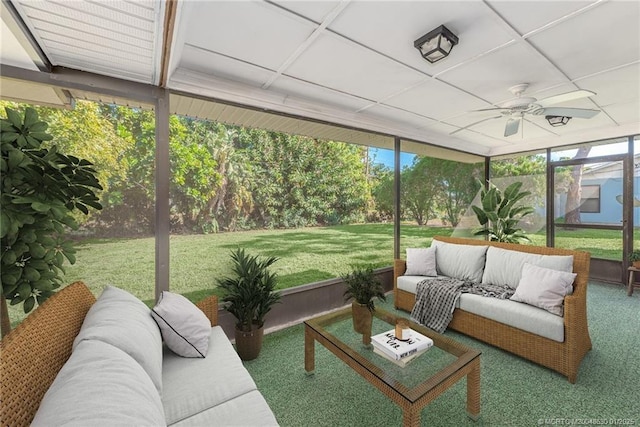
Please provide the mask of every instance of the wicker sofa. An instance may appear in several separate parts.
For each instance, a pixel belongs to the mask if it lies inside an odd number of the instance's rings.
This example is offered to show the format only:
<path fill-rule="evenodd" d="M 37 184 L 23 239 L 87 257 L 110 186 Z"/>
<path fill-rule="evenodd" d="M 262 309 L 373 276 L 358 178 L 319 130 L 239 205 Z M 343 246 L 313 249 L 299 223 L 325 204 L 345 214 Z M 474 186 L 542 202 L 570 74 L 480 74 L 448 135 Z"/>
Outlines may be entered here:
<path fill-rule="evenodd" d="M 89 311 L 97 300 L 82 282 L 76 282 L 61 290 L 34 311 L 14 330 L 3 339 L 0 345 L 0 422 L 1 426 L 61 425 L 277 425 L 276 419 L 217 322 L 218 304 L 215 295 L 197 304 L 211 322 L 208 352 L 204 358 L 180 357 L 164 347 L 159 337 L 158 348 L 144 348 L 143 355 L 125 352 L 116 345 L 96 339 L 75 339 L 86 331 L 86 322 L 97 310 Z M 152 374 L 146 375 L 145 362 L 159 360 L 155 369 L 161 380 L 159 392 Z M 143 314 L 149 317 L 149 308 L 127 293 Z M 130 322 L 125 325 L 106 324 L 107 328 L 118 326 L 129 330 L 138 326 Z M 119 329 L 112 337 L 119 340 L 124 329 Z M 151 326 L 158 327 L 151 318 Z M 131 308 L 125 304 L 123 310 Z"/>
<path fill-rule="evenodd" d="M 573 272 L 577 274 L 573 284 L 573 293 L 564 297 L 564 314 L 559 321 L 563 340 L 552 339 L 496 321 L 457 307 L 454 311 L 452 320 L 449 324 L 449 328 L 490 344 L 556 371 L 567 377 L 571 383 L 575 383 L 580 363 L 584 356 L 592 348 L 587 321 L 587 289 L 590 261 L 590 254 L 586 252 L 535 246 L 511 244 L 472 239 L 436 236 L 435 241 L 452 244 L 486 246 L 539 255 L 571 255 L 573 259 Z M 396 259 L 394 263 L 394 295 L 396 308 L 411 312 L 415 304 L 416 298 L 415 293 L 398 287 L 398 278 L 404 275 L 406 268 L 406 260 Z M 528 310 L 544 310 L 528 306 Z M 512 304 L 523 304 L 507 301 Z"/>

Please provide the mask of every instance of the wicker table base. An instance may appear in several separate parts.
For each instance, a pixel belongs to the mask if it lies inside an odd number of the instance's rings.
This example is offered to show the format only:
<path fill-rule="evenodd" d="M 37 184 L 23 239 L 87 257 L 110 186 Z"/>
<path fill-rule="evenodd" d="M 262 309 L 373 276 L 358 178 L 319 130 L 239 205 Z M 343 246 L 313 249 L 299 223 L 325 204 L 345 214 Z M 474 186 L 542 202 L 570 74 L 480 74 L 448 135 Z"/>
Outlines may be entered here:
<path fill-rule="evenodd" d="M 467 377 L 467 395 L 466 404 L 467 414 L 474 420 L 478 420 L 480 413 L 480 352 L 469 348 L 420 325 L 411 322 L 411 327 L 434 340 L 434 346 L 440 349 L 440 353 L 446 353 L 451 360 L 432 372 L 426 372 L 414 361 L 405 368 L 399 368 L 379 356 L 368 354 L 373 352 L 355 342 L 342 341 L 340 335 L 328 330 L 331 325 L 351 317 L 351 308 L 305 321 L 305 369 L 308 374 L 313 374 L 315 369 L 315 340 L 321 344 L 401 407 L 403 414 L 403 426 L 420 426 L 420 413 L 423 408 L 462 378 Z M 397 317 L 378 309 L 375 313 L 376 317 L 391 326 L 396 323 Z M 416 383 L 408 384 L 403 382 L 402 375 L 411 372 L 402 370 L 415 369 L 416 376 L 421 377 Z M 423 355 L 419 356 L 427 364 L 431 349 Z"/>

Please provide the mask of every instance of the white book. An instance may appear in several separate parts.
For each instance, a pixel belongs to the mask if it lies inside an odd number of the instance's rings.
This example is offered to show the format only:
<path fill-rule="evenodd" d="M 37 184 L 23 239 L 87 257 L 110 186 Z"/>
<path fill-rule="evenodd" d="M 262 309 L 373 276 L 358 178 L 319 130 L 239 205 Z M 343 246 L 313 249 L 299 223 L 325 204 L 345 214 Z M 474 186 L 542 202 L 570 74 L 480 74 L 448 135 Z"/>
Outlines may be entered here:
<path fill-rule="evenodd" d="M 381 351 L 374 347 L 373 349 L 374 353 L 375 353 L 395 364 L 401 367 L 404 367 L 420 355 L 426 352 L 429 349 L 422 350 L 412 354 L 412 355 L 403 358 L 399 360 L 393 358 Z"/>
<path fill-rule="evenodd" d="M 433 340 L 413 330 L 409 330 L 409 338 L 405 340 L 400 340 L 395 337 L 395 329 L 370 337 L 373 347 L 393 358 L 396 360 L 402 359 L 420 351 L 428 349 L 433 346 Z"/>

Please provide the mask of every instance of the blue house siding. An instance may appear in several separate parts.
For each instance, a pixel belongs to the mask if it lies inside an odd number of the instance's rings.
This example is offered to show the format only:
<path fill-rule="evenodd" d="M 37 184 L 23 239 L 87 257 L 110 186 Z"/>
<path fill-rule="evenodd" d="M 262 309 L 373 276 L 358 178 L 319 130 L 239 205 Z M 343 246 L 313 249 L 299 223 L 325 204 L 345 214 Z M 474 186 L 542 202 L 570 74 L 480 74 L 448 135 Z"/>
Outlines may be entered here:
<path fill-rule="evenodd" d="M 623 213 L 623 207 L 615 198 L 623 193 L 623 187 L 622 178 L 610 178 L 608 179 L 583 179 L 582 184 L 584 186 L 596 185 L 600 187 L 600 212 L 596 213 L 591 213 L 581 212 L 581 221 L 585 223 L 591 223 L 612 224 L 617 225 L 622 223 Z M 555 201 L 555 218 L 564 217 L 566 204 L 566 193 L 556 195 Z M 640 208 L 634 208 L 634 225 L 640 226 Z M 634 188 L 640 192 L 640 177 L 634 177 Z M 636 198 L 640 199 L 637 195 Z"/>

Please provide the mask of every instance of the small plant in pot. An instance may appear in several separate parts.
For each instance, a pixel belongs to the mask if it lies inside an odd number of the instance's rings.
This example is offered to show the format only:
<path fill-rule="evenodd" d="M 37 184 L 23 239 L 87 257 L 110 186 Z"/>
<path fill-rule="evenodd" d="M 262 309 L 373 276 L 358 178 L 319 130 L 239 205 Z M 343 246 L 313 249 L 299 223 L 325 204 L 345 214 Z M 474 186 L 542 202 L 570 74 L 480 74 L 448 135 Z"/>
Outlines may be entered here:
<path fill-rule="evenodd" d="M 628 259 L 632 266 L 636 268 L 640 268 L 640 250 L 633 250 L 629 255 Z"/>
<path fill-rule="evenodd" d="M 363 334 L 363 343 L 368 345 L 370 342 L 373 312 L 375 310 L 374 297 L 382 301 L 386 300 L 382 282 L 375 275 L 372 267 L 368 266 L 363 267 L 355 266 L 352 271 L 341 277 L 346 284 L 346 289 L 344 293 L 345 301 L 353 299 L 352 306 L 354 331 Z"/>
<path fill-rule="evenodd" d="M 275 291 L 277 275 L 269 271 L 269 267 L 279 259 L 275 257 L 268 257 L 261 260 L 258 256 L 248 255 L 242 248 L 231 252 L 234 276 L 218 279 L 218 286 L 224 291 L 223 301 L 227 303 L 226 310 L 236 317 L 237 321 L 235 331 L 236 349 L 241 359 L 246 361 L 255 359 L 259 354 L 262 344 L 264 329 L 264 318 L 274 304 L 280 301 L 280 294 Z"/>

